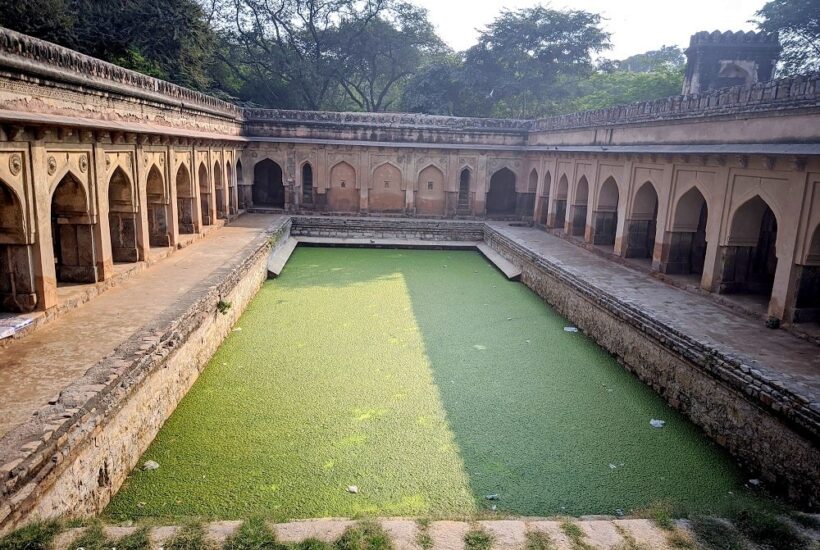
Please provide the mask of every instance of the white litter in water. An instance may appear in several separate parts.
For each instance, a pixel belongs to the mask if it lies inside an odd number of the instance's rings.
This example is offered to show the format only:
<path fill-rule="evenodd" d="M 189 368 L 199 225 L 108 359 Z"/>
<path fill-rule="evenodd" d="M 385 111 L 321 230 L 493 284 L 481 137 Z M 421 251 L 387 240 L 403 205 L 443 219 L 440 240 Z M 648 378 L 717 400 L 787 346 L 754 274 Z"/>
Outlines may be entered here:
<path fill-rule="evenodd" d="M 563 330 L 566 332 L 571 332 L 573 333 L 578 332 L 578 328 L 573 326 L 565 326 Z"/>
<path fill-rule="evenodd" d="M 158 469 L 160 466 L 157 462 L 152 460 L 147 460 L 143 465 L 143 469 L 146 471 L 150 471 Z"/>
<path fill-rule="evenodd" d="M 486 348 L 485 346 L 478 344 L 477 344 L 473 346 L 476 350 L 485 350 Z"/>
<path fill-rule="evenodd" d="M 614 469 L 618 468 L 616 467 L 618 466 L 612 463 L 609 463 L 609 468 L 614 470 Z"/>
<path fill-rule="evenodd" d="M 352 486 L 348 486 L 346 490 L 350 493 L 353 494 L 357 494 L 358 492 L 358 487 L 354 485 L 350 485 Z"/>
<path fill-rule="evenodd" d="M 750 485 L 755 487 L 760 486 L 761 482 L 759 479 L 751 479 L 748 481 L 749 485 Z"/>
<path fill-rule="evenodd" d="M 663 428 L 666 422 L 663 420 L 655 419 L 651 419 L 650 421 L 650 425 L 654 428 Z"/>

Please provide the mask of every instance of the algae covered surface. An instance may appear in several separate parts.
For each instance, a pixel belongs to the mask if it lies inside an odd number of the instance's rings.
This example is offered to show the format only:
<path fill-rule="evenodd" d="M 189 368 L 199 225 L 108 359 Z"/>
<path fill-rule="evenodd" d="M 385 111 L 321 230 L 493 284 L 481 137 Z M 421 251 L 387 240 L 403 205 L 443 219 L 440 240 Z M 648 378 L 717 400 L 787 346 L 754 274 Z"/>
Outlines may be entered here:
<path fill-rule="evenodd" d="M 615 514 L 665 501 L 680 511 L 723 511 L 741 497 L 741 478 L 727 456 L 584 334 L 564 331 L 569 323 L 522 284 L 508 281 L 476 252 L 321 248 L 297 248 L 279 279 L 266 282 L 212 360 L 142 458 L 160 463 L 155 471 L 134 470 L 105 513 L 111 518 L 168 517 L 210 517 L 226 519 L 263 515 L 281 519 L 336 516 L 401 515 L 464 516 L 492 510 L 512 515 Z M 651 419 L 665 420 L 664 428 L 652 428 Z"/>

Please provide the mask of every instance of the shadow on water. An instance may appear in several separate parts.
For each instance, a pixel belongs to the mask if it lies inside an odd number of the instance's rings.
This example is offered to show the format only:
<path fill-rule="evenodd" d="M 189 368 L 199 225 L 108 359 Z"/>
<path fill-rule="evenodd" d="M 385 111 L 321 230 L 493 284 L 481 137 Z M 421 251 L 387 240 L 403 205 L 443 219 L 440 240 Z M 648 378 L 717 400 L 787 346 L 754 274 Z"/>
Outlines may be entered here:
<path fill-rule="evenodd" d="M 432 372 L 478 507 L 523 515 L 580 514 L 614 514 L 633 510 L 664 500 L 680 511 L 724 511 L 739 499 L 745 500 L 740 474 L 728 456 L 585 335 L 563 330 L 569 323 L 521 283 L 509 282 L 477 252 L 351 249 L 337 267 L 303 261 L 285 267 L 286 275 L 274 284 L 290 287 L 316 286 L 316 270 L 335 270 L 330 287 L 357 285 L 399 274 L 404 278 Z M 651 418 L 667 421 L 661 430 L 650 426 Z M 297 249 L 298 256 L 309 257 L 315 250 Z"/>

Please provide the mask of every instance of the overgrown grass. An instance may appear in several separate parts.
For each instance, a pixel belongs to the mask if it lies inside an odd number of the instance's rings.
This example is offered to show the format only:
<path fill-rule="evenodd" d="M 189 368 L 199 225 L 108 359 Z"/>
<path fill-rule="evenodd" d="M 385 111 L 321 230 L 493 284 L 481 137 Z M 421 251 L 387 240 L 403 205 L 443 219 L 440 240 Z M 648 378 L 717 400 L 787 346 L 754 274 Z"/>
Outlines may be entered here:
<path fill-rule="evenodd" d="M 593 547 L 585 541 L 586 536 L 580 526 L 570 521 L 563 521 L 560 527 L 562 531 L 568 538 L 573 550 L 593 550 Z"/>
<path fill-rule="evenodd" d="M 652 550 L 647 544 L 637 542 L 635 538 L 626 529 L 619 525 L 615 524 L 615 528 L 624 540 L 623 542 L 616 546 L 615 550 Z"/>
<path fill-rule="evenodd" d="M 157 471 L 134 471 L 105 513 L 115 520 L 149 517 L 165 519 L 247 517 L 260 514 L 276 519 L 335 516 L 358 517 L 414 515 L 475 517 L 493 505 L 501 515 L 607 514 L 633 510 L 664 498 L 681 510 L 720 513 L 741 498 L 742 484 L 734 465 L 694 427 L 584 335 L 562 330 L 568 323 L 521 284 L 507 281 L 477 253 L 457 252 L 298 248 L 280 277 L 265 284 L 215 356 L 142 458 L 159 462 Z M 667 420 L 663 430 L 649 427 L 651 417 Z M 350 484 L 359 487 L 357 495 L 345 491 Z"/>
<path fill-rule="evenodd" d="M 334 550 L 393 550 L 392 542 L 387 534 L 378 523 L 371 521 L 362 521 L 353 526 L 348 528 L 345 532 L 333 545 Z"/>
<path fill-rule="evenodd" d="M 205 539 L 205 532 L 201 523 L 193 522 L 189 522 L 182 526 L 176 534 L 168 541 L 164 544 L 164 550 L 206 550 L 210 548 Z"/>
<path fill-rule="evenodd" d="M 546 532 L 540 531 L 528 531 L 526 535 L 526 543 L 525 550 L 554 550 L 555 546 L 550 536 Z"/>
<path fill-rule="evenodd" d="M 417 545 L 423 550 L 431 550 L 433 547 L 433 539 L 429 532 L 430 525 L 431 523 L 429 519 L 425 518 L 421 518 L 416 521 L 418 530 L 416 540 Z"/>
<path fill-rule="evenodd" d="M 491 550 L 493 539 L 491 535 L 479 527 L 474 527 L 466 533 L 464 538 L 465 546 L 465 550 Z"/>
<path fill-rule="evenodd" d="M 61 531 L 61 526 L 59 522 L 55 521 L 48 521 L 46 522 L 35 522 L 8 534 L 0 538 L 0 550 L 48 550 L 53 539 Z"/>
<path fill-rule="evenodd" d="M 243 522 L 233 535 L 228 538 L 223 547 L 224 550 L 286 550 L 285 546 L 278 543 L 274 533 L 263 518 L 259 517 L 254 517 Z"/>
<path fill-rule="evenodd" d="M 120 538 L 113 546 L 118 550 L 147 550 L 151 547 L 149 536 L 149 530 L 146 526 L 138 529 L 133 533 Z"/>

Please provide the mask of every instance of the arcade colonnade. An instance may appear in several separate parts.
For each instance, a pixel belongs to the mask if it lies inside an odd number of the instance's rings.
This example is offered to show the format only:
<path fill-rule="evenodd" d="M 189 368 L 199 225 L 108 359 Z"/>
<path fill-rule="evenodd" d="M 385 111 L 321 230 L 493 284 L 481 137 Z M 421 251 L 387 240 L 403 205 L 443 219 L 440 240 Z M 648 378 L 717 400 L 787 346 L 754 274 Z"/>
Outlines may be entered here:
<path fill-rule="evenodd" d="M 4 133 L 0 146 L 0 310 L 23 312 L 51 309 L 59 304 L 61 287 L 105 281 L 117 274 L 119 264 L 151 261 L 152 255 L 178 248 L 211 226 L 237 215 L 236 144 L 145 135 L 84 130 L 19 128 L 14 134 Z"/>
<path fill-rule="evenodd" d="M 820 317 L 820 162 L 816 157 L 747 155 L 621 154 L 532 151 L 519 154 L 464 149 L 456 151 L 403 150 L 373 151 L 366 147 L 275 146 L 250 143 L 239 164 L 240 207 L 328 213 L 444 217 L 474 216 L 501 219 L 526 219 L 586 246 L 672 276 L 713 293 L 735 295 L 752 310 L 764 311 L 774 319 L 793 321 L 817 321 Z"/>

